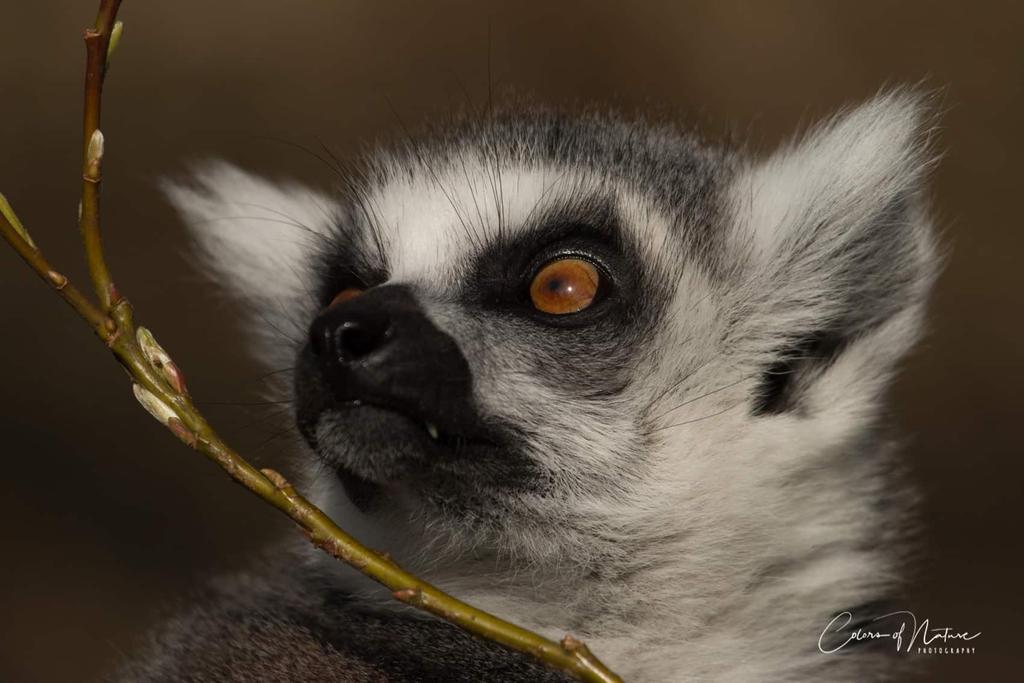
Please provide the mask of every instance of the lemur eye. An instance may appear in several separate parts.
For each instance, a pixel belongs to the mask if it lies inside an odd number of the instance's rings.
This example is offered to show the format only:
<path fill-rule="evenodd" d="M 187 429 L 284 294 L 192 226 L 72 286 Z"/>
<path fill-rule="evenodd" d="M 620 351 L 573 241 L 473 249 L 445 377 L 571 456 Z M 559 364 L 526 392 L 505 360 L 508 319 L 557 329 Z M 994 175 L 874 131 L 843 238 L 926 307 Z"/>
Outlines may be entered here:
<path fill-rule="evenodd" d="M 338 304 L 343 303 L 360 295 L 363 293 L 363 289 L 353 288 L 347 288 L 342 290 L 333 298 L 328 306 L 328 308 L 332 307 Z"/>
<path fill-rule="evenodd" d="M 561 315 L 579 312 L 589 307 L 593 302 L 598 291 L 600 279 L 597 268 L 588 261 L 575 258 L 565 258 L 552 261 L 543 266 L 535 276 L 530 287 L 531 300 L 536 309 L 545 313 Z"/>

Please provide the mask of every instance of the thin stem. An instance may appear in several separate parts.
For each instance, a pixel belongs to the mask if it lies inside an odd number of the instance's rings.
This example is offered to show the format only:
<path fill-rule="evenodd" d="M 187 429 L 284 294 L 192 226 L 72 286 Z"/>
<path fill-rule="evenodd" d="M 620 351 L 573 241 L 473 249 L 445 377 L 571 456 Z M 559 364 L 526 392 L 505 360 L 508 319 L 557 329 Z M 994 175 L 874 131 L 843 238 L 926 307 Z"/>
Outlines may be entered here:
<path fill-rule="evenodd" d="M 102 180 L 100 164 L 103 152 L 103 139 L 100 130 L 103 86 L 107 67 L 108 50 L 118 11 L 122 0 L 102 0 L 94 28 L 86 29 L 84 37 L 87 56 L 85 83 L 83 130 L 82 190 L 80 228 L 91 278 L 102 309 L 107 312 L 116 299 L 116 294 L 103 254 L 100 227 L 100 185 Z"/>
<path fill-rule="evenodd" d="M 313 544 L 390 589 L 396 599 L 436 615 L 470 632 L 532 656 L 548 664 L 564 670 L 581 680 L 593 683 L 621 683 L 621 679 L 604 666 L 582 643 L 569 636 L 557 643 L 461 601 L 404 570 L 388 558 L 359 543 L 318 508 L 302 496 L 278 473 L 272 470 L 257 470 L 226 444 L 206 421 L 187 393 L 175 390 L 165 378 L 152 372 L 151 362 L 128 335 L 111 346 L 115 353 L 137 381 L 156 399 L 157 405 L 149 410 L 183 442 L 207 456 L 238 482 L 285 514 L 304 529 Z M 113 309 L 120 325 L 131 325 L 131 319 L 125 317 L 128 302 L 122 299 Z M 160 363 L 166 368 L 171 359 L 167 358 Z M 178 377 L 176 366 L 169 376 Z"/>
<path fill-rule="evenodd" d="M 0 204 L 0 232 L 35 272 L 49 282 L 103 340 L 134 379 L 133 391 L 142 405 L 183 442 L 207 456 L 235 480 L 294 520 L 317 546 L 392 590 L 395 599 L 436 615 L 468 631 L 534 657 L 589 683 L 622 683 L 582 643 L 567 635 L 559 644 L 456 599 L 397 566 L 392 560 L 363 546 L 299 493 L 276 471 L 255 469 L 219 437 L 192 401 L 179 368 L 144 327 L 136 327 L 131 304 L 118 295 L 105 262 L 100 235 L 100 184 L 105 140 L 99 128 L 103 85 L 111 38 L 121 0 L 102 0 L 95 27 L 86 31 L 87 60 L 84 117 L 83 179 L 80 223 L 90 274 L 100 306 L 96 306 L 46 261 L 4 199 Z"/>
<path fill-rule="evenodd" d="M 31 268 L 46 282 L 83 318 L 102 340 L 109 343 L 117 328 L 112 319 L 100 310 L 79 290 L 70 283 L 68 278 L 52 267 L 39 250 L 25 239 L 6 216 L 0 214 L 0 233 Z"/>

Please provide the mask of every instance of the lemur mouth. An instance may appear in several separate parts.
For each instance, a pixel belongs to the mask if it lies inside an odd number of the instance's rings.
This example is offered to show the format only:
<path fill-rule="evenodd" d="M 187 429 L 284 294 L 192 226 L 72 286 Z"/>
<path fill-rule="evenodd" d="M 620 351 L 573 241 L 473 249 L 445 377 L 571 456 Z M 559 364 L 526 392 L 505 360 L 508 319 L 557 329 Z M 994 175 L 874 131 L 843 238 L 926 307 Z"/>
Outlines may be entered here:
<path fill-rule="evenodd" d="M 298 392 L 297 423 L 306 441 L 327 464 L 349 468 L 364 477 L 381 483 L 403 473 L 397 470 L 400 463 L 460 457 L 477 448 L 496 448 L 501 440 L 496 431 L 488 428 L 472 405 L 461 401 L 430 405 L 423 401 L 399 401 L 380 396 L 341 400 L 327 392 L 307 386 L 305 391 Z"/>
<path fill-rule="evenodd" d="M 434 482 L 439 470 L 448 470 L 455 461 L 472 461 L 494 457 L 502 450 L 496 437 L 479 430 L 457 432 L 445 428 L 442 422 L 422 417 L 417 411 L 358 400 L 330 404 L 319 412 L 314 419 L 299 420 L 300 430 L 318 457 L 335 472 L 352 501 L 364 512 L 389 498 L 388 493 L 408 488 L 419 489 L 425 480 Z"/>
<path fill-rule="evenodd" d="M 475 415 L 462 415 L 457 419 L 447 420 L 435 417 L 426 417 L 416 409 L 375 400 L 352 400 L 336 403 L 336 411 L 351 411 L 358 412 L 362 409 L 369 409 L 383 413 L 389 413 L 417 427 L 436 447 L 453 449 L 472 444 L 491 446 L 498 445 L 493 438 L 488 438 L 480 428 L 466 428 L 471 424 L 478 421 Z"/>
<path fill-rule="evenodd" d="M 429 486 L 447 488 L 471 469 L 454 464 L 502 460 L 505 429 L 488 423 L 474 399 L 472 371 L 456 340 L 436 326 L 420 307 L 412 291 L 405 285 L 385 284 L 354 294 L 346 289 L 312 322 L 308 340 L 299 355 L 295 376 L 298 428 L 323 462 L 338 471 L 344 481 L 363 481 L 375 486 L 424 492 Z"/>

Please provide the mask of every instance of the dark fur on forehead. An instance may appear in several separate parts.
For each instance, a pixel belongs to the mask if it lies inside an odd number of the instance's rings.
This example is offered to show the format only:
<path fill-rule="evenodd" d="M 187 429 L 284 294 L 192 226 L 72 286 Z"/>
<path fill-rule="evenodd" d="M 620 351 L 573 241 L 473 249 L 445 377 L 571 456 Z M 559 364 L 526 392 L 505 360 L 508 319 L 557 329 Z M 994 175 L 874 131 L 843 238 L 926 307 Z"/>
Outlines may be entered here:
<path fill-rule="evenodd" d="M 355 219 L 350 211 L 334 223 L 329 237 L 312 252 L 312 266 L 315 276 L 316 289 L 313 293 L 318 307 L 326 307 L 337 293 L 348 288 L 366 289 L 384 282 L 388 279 L 387 259 L 380 236 L 373 223 L 366 224 Z"/>
<path fill-rule="evenodd" d="M 592 188 L 559 192 L 559 202 L 541 207 L 527 218 L 530 224 L 510 231 L 503 225 L 496 226 L 500 243 L 519 230 L 576 222 L 600 229 L 612 223 L 608 218 L 615 205 L 613 184 L 628 187 L 663 212 L 678 235 L 681 248 L 710 272 L 720 266 L 714 254 L 722 214 L 719 194 L 733 173 L 736 157 L 730 152 L 704 144 L 701 139 L 666 122 L 656 123 L 640 118 L 629 119 L 615 113 L 592 111 L 573 113 L 517 103 L 484 112 L 466 111 L 444 125 L 434 125 L 385 145 L 346 171 L 344 193 L 347 215 L 335 225 L 334 237 L 315 259 L 321 305 L 346 286 L 370 287 L 388 279 L 387 244 L 376 213 L 366 198 L 373 191 L 407 173 L 438 179 L 441 169 L 464 167 L 467 156 L 497 167 L 515 164 L 526 168 L 547 166 L 585 173 L 600 186 L 607 182 L 608 193 L 596 197 Z M 502 246 L 478 244 L 480 250 Z M 496 201 L 502 190 L 495 186 Z"/>
<path fill-rule="evenodd" d="M 716 195 L 735 166 L 733 153 L 705 144 L 700 137 L 666 122 L 654 122 L 641 117 L 629 118 L 615 112 L 601 111 L 568 112 L 520 102 L 515 102 L 492 110 L 464 112 L 446 125 L 432 125 L 418 134 L 408 134 L 390 146 L 386 146 L 369 158 L 357 187 L 381 186 L 401 173 L 424 173 L 429 177 L 444 168 L 461 168 L 467 155 L 475 155 L 498 167 L 508 164 L 561 167 L 586 172 L 595 178 L 619 182 L 648 200 L 686 231 L 681 236 L 695 251 L 702 252 L 713 237 L 717 213 Z"/>

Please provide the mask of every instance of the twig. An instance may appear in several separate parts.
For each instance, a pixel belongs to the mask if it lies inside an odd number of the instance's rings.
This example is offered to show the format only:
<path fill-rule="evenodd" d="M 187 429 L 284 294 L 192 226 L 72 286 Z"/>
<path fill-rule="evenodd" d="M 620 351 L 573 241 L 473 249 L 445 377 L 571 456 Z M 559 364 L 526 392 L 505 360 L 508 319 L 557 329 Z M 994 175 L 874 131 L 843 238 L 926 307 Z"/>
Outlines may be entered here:
<path fill-rule="evenodd" d="M 0 232 L 7 241 L 40 277 L 54 288 L 58 293 L 93 329 L 105 341 L 109 341 L 117 329 L 112 319 L 101 311 L 79 290 L 70 283 L 68 278 L 52 267 L 37 248 L 23 228 L 19 231 L 20 223 L 4 197 L 0 194 L 0 205 L 3 205 L 0 220 Z"/>
<path fill-rule="evenodd" d="M 133 377 L 133 392 L 141 404 L 184 443 L 210 458 L 238 482 L 297 522 L 315 545 L 389 588 L 397 600 L 441 617 L 473 633 L 529 655 L 589 683 L 621 683 L 621 679 L 604 666 L 583 644 L 569 635 L 559 644 L 462 602 L 398 567 L 391 559 L 362 545 L 295 490 L 282 475 L 272 470 L 256 470 L 218 436 L 193 403 L 180 370 L 145 327 L 135 326 L 131 304 L 117 292 L 103 254 L 100 226 L 100 189 L 105 140 L 100 128 L 103 84 L 109 58 L 121 35 L 122 25 L 115 20 L 122 0 L 102 0 L 95 26 L 84 33 L 87 52 L 85 93 L 81 212 L 80 225 L 89 272 L 100 305 L 93 304 L 46 260 L 4 198 L 0 194 L 0 233 L 38 275 L 51 284 L 104 342 Z"/>
<path fill-rule="evenodd" d="M 94 27 L 86 30 L 84 36 L 87 54 L 84 97 L 82 191 L 80 210 L 80 226 L 91 279 L 103 310 L 108 311 L 115 300 L 116 293 L 112 289 L 113 285 L 105 262 L 100 235 L 100 203 L 101 165 L 104 148 L 104 138 L 100 128 L 103 88 L 108 62 L 111 40 L 115 32 L 116 18 L 122 0 L 102 0 Z M 121 29 L 116 31 L 119 38 Z"/>

